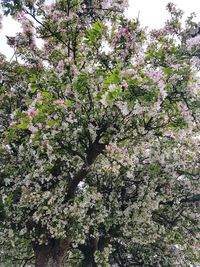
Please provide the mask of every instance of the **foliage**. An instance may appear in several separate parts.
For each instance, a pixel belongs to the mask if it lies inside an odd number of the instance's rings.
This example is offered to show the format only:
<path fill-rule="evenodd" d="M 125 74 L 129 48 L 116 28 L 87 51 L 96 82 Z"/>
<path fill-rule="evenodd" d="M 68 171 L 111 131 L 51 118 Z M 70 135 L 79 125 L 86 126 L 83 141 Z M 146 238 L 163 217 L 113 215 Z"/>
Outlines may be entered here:
<path fill-rule="evenodd" d="M 65 259 L 60 266 L 158 266 L 188 266 L 199 262 L 199 168 L 199 78 L 200 58 L 199 35 L 191 35 L 198 27 L 190 16 L 183 27 L 182 18 L 183 13 L 172 4 L 167 5 L 171 18 L 162 29 L 149 31 L 141 27 L 138 20 L 129 20 L 122 14 L 127 5 L 126 1 L 118 0 L 103 1 L 97 0 L 61 0 L 48 4 L 41 0 L 4 0 L 2 4 L 6 14 L 10 14 L 17 20 L 21 22 L 23 31 L 14 37 L 9 37 L 8 42 L 15 50 L 15 60 L 8 62 L 1 54 L 0 61 L 1 70 L 0 101 L 0 154 L 2 159 L 0 163 L 0 236 L 1 250 L 3 266 L 13 266 L 7 255 L 18 264 L 22 256 L 24 262 L 35 254 L 37 267 L 40 253 L 45 253 L 47 248 L 63 248 L 62 253 Z M 44 42 L 40 49 L 37 45 L 38 37 Z M 56 266 L 46 262 L 43 266 Z"/>

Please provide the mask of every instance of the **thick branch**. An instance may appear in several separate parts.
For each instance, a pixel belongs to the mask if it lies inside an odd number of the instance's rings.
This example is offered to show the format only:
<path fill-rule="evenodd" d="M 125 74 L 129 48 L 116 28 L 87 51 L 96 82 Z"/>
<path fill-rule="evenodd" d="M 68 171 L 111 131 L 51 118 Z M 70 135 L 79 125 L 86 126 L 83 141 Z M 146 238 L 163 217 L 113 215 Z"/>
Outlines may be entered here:
<path fill-rule="evenodd" d="M 67 201 L 73 197 L 77 187 L 80 182 L 85 178 L 89 171 L 89 169 L 90 167 L 84 164 L 82 167 L 74 177 L 72 181 L 69 183 L 68 188 L 67 195 L 65 199 L 65 201 Z"/>
<path fill-rule="evenodd" d="M 91 166 L 94 162 L 98 156 L 100 154 L 101 154 L 105 147 L 105 144 L 99 144 L 98 142 L 94 142 L 89 148 L 87 154 L 87 164 L 83 164 L 82 168 L 80 169 L 69 184 L 67 194 L 65 200 L 66 201 L 70 200 L 74 195 L 78 185 L 87 175 L 89 172 Z"/>

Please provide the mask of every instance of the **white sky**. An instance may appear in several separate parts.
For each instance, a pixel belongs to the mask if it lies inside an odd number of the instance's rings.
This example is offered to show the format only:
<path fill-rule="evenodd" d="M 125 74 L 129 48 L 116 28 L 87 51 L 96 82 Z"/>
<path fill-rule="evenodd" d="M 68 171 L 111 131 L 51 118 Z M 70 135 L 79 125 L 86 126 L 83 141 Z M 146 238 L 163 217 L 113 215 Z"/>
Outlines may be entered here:
<path fill-rule="evenodd" d="M 139 16 L 142 26 L 147 26 L 150 28 L 159 28 L 163 26 L 165 21 L 168 19 L 168 14 L 166 10 L 166 5 L 170 0 L 129 0 L 130 7 L 126 15 L 130 18 L 134 18 Z M 3 19 L 3 28 L 0 33 L 0 52 L 6 55 L 9 60 L 12 57 L 13 51 L 6 43 L 6 36 L 13 36 L 16 32 L 20 30 L 20 25 L 15 21 L 8 17 Z M 185 14 L 188 15 L 192 12 L 196 11 L 197 17 L 197 21 L 200 21 L 200 0 L 171 0 L 171 2 L 175 3 L 180 8 L 185 11 Z"/>

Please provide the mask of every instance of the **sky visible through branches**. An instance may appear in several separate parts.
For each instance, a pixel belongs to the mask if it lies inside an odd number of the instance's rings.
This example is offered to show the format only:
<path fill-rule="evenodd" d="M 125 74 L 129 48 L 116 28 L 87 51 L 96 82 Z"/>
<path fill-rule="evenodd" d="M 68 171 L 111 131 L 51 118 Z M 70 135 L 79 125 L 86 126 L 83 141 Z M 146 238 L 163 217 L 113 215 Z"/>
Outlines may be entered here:
<path fill-rule="evenodd" d="M 166 6 L 169 0 L 150 0 L 152 1 L 142 0 L 139 1 L 135 0 L 129 0 L 129 4 L 130 6 L 126 13 L 129 18 L 135 18 L 139 16 L 142 26 L 146 26 L 150 28 L 159 28 L 163 26 L 165 22 L 169 17 L 169 16 L 166 10 Z M 13 55 L 13 49 L 9 47 L 6 43 L 6 36 L 11 36 L 15 35 L 15 33 L 20 31 L 20 24 L 9 17 L 5 17 L 3 21 L 3 28 L 0 33 L 0 52 L 6 55 L 7 59 L 11 59 Z M 195 20 L 200 21 L 200 2 L 195 0 L 186 1 L 178 0 L 174 0 L 170 2 L 172 2 L 177 5 L 178 8 L 184 10 L 186 16 L 193 12 L 195 12 L 197 16 Z M 38 42 L 39 46 L 40 44 L 39 40 Z"/>

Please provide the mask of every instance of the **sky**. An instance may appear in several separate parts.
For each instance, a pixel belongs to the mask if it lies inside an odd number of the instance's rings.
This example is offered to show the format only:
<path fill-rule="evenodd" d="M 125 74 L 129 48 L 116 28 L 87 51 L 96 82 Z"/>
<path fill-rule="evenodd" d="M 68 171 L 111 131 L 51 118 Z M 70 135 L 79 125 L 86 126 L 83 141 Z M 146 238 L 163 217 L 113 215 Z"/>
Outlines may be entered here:
<path fill-rule="evenodd" d="M 170 0 L 129 0 L 130 7 L 126 13 L 129 18 L 135 18 L 139 16 L 142 26 L 148 26 L 150 29 L 155 28 L 159 28 L 163 26 L 165 21 L 169 18 L 168 14 L 166 10 L 166 5 Z M 9 61 L 13 54 L 13 50 L 6 44 L 6 36 L 13 36 L 16 32 L 20 31 L 20 24 L 13 20 L 9 17 L 5 17 L 3 20 L 3 28 L 0 33 L 0 52 L 6 55 Z M 197 15 L 197 21 L 200 21 L 200 1 L 196 0 L 171 0 L 175 4 L 184 11 L 186 15 L 189 15 L 190 13 L 195 11 Z"/>

